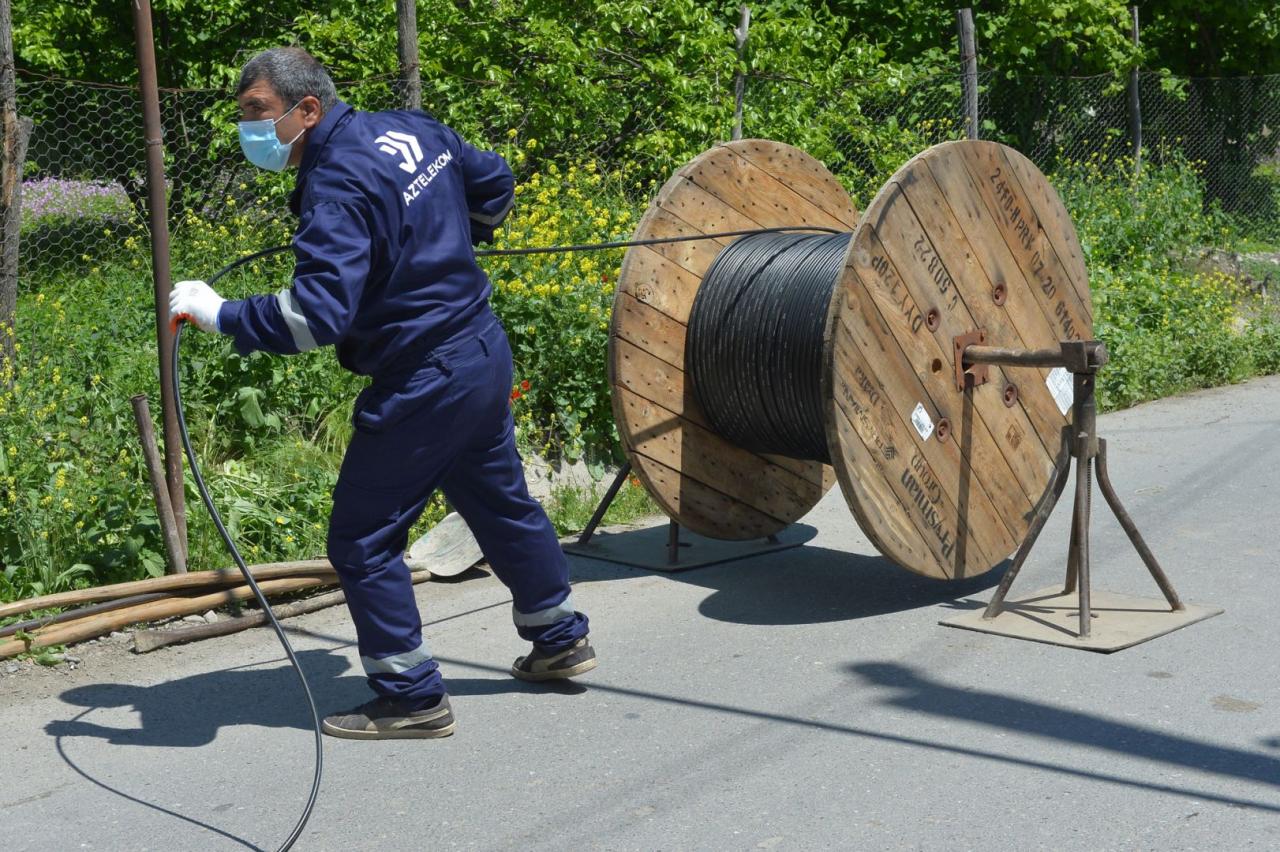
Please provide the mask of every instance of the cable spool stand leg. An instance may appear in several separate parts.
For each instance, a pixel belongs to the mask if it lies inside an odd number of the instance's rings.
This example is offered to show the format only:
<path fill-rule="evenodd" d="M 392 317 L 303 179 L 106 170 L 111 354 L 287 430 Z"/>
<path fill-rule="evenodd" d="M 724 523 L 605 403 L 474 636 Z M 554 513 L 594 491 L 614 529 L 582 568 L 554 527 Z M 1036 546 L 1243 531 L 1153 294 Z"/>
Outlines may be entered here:
<path fill-rule="evenodd" d="M 605 494 L 595 510 L 589 522 L 578 539 L 578 545 L 585 545 L 589 543 L 594 533 L 623 484 L 631 472 L 631 464 L 628 460 L 622 466 Z"/>

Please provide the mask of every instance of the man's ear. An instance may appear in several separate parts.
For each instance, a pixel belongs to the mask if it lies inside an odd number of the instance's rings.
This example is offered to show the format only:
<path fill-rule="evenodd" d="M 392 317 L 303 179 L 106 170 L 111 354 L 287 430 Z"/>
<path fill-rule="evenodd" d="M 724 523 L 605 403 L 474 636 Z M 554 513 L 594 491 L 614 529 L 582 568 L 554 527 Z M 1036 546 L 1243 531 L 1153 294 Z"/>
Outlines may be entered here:
<path fill-rule="evenodd" d="M 323 116 L 323 112 L 321 104 L 318 98 L 311 95 L 307 95 L 299 102 L 298 109 L 301 114 L 304 127 L 309 130 L 317 125 L 321 120 Z"/>

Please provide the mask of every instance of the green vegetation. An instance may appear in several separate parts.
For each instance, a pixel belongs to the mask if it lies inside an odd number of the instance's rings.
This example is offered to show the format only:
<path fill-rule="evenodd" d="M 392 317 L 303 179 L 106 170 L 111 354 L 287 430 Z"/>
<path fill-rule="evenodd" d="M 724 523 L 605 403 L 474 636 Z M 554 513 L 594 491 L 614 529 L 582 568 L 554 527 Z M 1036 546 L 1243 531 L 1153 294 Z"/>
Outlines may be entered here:
<path fill-rule="evenodd" d="M 67 277 L 60 266 L 26 277 L 18 311 L 19 358 L 13 388 L 0 393 L 0 416 L 5 424 L 0 460 L 0 600 L 80 585 L 123 580 L 164 571 L 159 532 L 127 398 L 145 391 L 158 415 L 154 331 L 146 245 L 135 232 L 104 224 L 115 250 L 79 277 Z M 1202 188 L 1192 163 L 1147 167 L 1135 183 L 1128 164 L 1095 160 L 1066 166 L 1053 177 L 1076 223 L 1091 272 L 1098 336 L 1109 344 L 1114 360 L 1100 376 L 1100 397 L 1106 409 L 1280 369 L 1280 323 L 1232 278 L 1221 271 L 1194 271 L 1200 248 L 1229 246 L 1241 238 L 1222 214 L 1202 210 Z M 182 385 L 191 433 L 216 501 L 250 562 L 304 558 L 323 553 L 329 496 L 349 431 L 349 407 L 362 381 L 340 370 L 327 350 L 285 359 L 261 354 L 239 358 L 226 338 L 185 333 Z M 496 306 L 510 331 L 517 362 L 512 402 L 522 448 L 548 457 L 582 458 L 599 471 L 618 454 L 604 365 L 606 325 L 620 253 L 614 252 L 487 259 Z M 498 239 L 498 246 L 592 242 L 628 232 L 650 187 L 627 182 L 620 172 L 578 160 L 535 173 L 522 184 L 519 211 Z M 205 275 L 239 254 L 239 247 L 278 244 L 288 236 L 284 225 L 235 205 L 219 222 L 188 214 L 175 242 L 175 268 Z M 191 563 L 199 569 L 226 564 L 221 543 L 188 487 Z M 230 298 L 269 290 L 290 272 L 287 259 L 271 258 L 229 276 L 221 288 Z M 547 504 L 562 534 L 583 527 L 600 495 L 560 488 Z M 642 488 L 623 487 L 609 523 L 655 511 Z M 444 515 L 439 499 L 430 506 L 415 535 Z"/>
<path fill-rule="evenodd" d="M 1206 249 L 1229 247 L 1241 239 L 1230 220 L 1214 205 L 1205 205 L 1197 165 L 1172 157 L 1166 165 L 1146 167 L 1135 181 L 1131 161 L 1100 158 L 1066 165 L 1052 176 L 1077 227 L 1089 270 L 1095 310 L 1095 335 L 1107 343 L 1113 360 L 1099 375 L 1099 399 L 1103 409 L 1114 409 L 1191 389 L 1235 382 L 1253 375 L 1275 372 L 1280 363 L 1280 318 L 1234 276 L 1223 271 L 1197 269 L 1198 253 Z"/>
<path fill-rule="evenodd" d="M 830 166 L 862 208 L 894 169 L 929 144 L 960 136 L 953 5 L 936 0 L 773 0 L 753 5 L 752 39 L 741 65 L 732 46 L 738 3 L 621 0 L 593 4 L 589 20 L 570 2 L 418 0 L 425 107 L 480 144 L 493 144 L 508 157 L 520 180 L 517 211 L 499 237 L 497 247 L 593 242 L 628 235 L 660 182 L 689 157 L 731 132 L 734 72 L 749 73 L 744 122 L 748 133 L 797 144 Z M 141 170 L 132 93 L 95 89 L 85 99 L 21 76 L 19 101 L 43 126 L 31 154 L 23 240 L 42 249 L 22 270 L 15 334 L 19 356 L 0 379 L 0 601 L 162 572 L 160 538 L 128 399 L 144 392 L 159 416 L 149 246 L 135 216 Z M 1267 255 L 1280 239 L 1280 171 L 1266 148 L 1275 131 L 1242 125 L 1246 165 L 1276 200 L 1247 220 L 1206 197 L 1208 164 L 1153 150 L 1139 179 L 1126 161 L 1057 158 L 1052 176 L 1076 223 L 1091 272 L 1097 333 L 1114 355 L 1099 384 L 1107 409 L 1280 369 L 1280 322 L 1253 290 L 1275 274 Z M 394 105 L 395 4 L 283 0 L 264 15 L 259 4 L 154 0 L 162 84 L 215 89 L 186 95 L 180 137 L 170 136 L 175 276 L 204 277 L 246 251 L 287 241 L 291 226 L 278 218 L 291 178 L 242 173 L 227 91 L 245 54 L 289 41 L 308 47 L 332 68 L 346 100 L 369 109 Z M 360 380 L 340 371 L 328 350 L 291 358 L 237 357 L 225 338 L 186 333 L 182 382 L 191 433 L 213 495 L 250 562 L 304 558 L 323 553 L 329 501 Z M 598 476 L 619 459 L 604 364 L 608 317 L 620 251 L 485 260 L 517 362 L 512 404 L 523 452 L 586 462 Z M 975 9 L 982 62 L 997 78 L 1100 74 L 1117 87 L 1133 65 L 1194 75 L 1280 72 L 1274 4 L 1212 0 L 1143 3 L 1143 49 L 1129 44 L 1127 0 L 1016 0 Z M 132 28 L 115 3 L 14 0 L 19 70 L 128 84 L 135 80 Z M 288 260 L 275 257 L 243 269 L 219 285 L 228 297 L 272 291 L 288 279 Z M 188 486 L 191 565 L 205 569 L 228 563 L 211 524 Z M 582 528 L 600 496 L 585 489 L 557 489 L 546 505 L 560 533 Z M 642 488 L 626 486 L 606 521 L 620 522 L 655 510 Z M 1236 272 L 1204 262 L 1205 249 L 1252 252 Z M 1038 125 L 1014 117 L 990 134 L 1010 141 Z M 1071 107 L 1071 137 L 1087 135 L 1093 116 Z M 430 505 L 415 535 L 446 511 L 439 499 Z M 1030 111 L 1044 89 L 1025 84 Z"/>
<path fill-rule="evenodd" d="M 554 487 L 546 506 L 558 534 L 563 535 L 580 532 L 585 529 L 607 489 L 607 482 L 590 489 L 571 486 Z M 632 476 L 621 487 L 602 520 L 602 525 L 625 524 L 660 513 L 658 507 L 636 477 Z"/>
<path fill-rule="evenodd" d="M 160 410 L 148 246 L 140 233 L 114 219 L 94 219 L 101 243 L 90 256 L 95 264 L 75 274 L 59 259 L 26 271 L 16 317 L 18 355 L 9 390 L 0 389 L 0 600 L 163 573 L 165 557 L 129 404 L 132 395 L 146 392 L 155 418 Z M 190 434 L 216 504 L 249 562 L 309 558 L 323 553 L 330 495 L 350 430 L 350 405 L 364 381 L 339 369 L 329 349 L 284 359 L 260 353 L 240 358 L 228 339 L 184 331 L 181 381 Z M 517 366 L 511 400 L 523 451 L 569 460 L 584 458 L 599 474 L 618 454 L 603 361 L 608 316 L 621 251 L 492 259 L 484 262 L 494 284 L 494 302 L 509 330 Z M 499 237 L 496 246 L 597 242 L 630 231 L 648 187 L 625 183 L 620 174 L 586 163 L 549 166 L 521 183 L 518 210 Z M 248 248 L 287 242 L 288 226 L 262 213 L 271 199 L 245 206 L 232 201 L 202 217 L 188 211 L 175 233 L 173 266 L 181 274 L 208 276 Z M 228 564 L 222 544 L 188 480 L 189 563 L 196 569 Z M 219 282 L 220 292 L 231 298 L 272 290 L 289 277 L 288 254 L 250 264 Z M 546 506 L 558 529 L 568 531 L 591 496 L 563 490 Z M 639 494 L 621 501 L 610 521 L 650 511 Z M 23 229 L 30 240 L 67 223 L 63 218 L 42 217 Z M 443 517 L 444 502 L 437 496 L 412 535 Z M 517 165 L 539 143 L 529 140 L 504 152 Z"/>

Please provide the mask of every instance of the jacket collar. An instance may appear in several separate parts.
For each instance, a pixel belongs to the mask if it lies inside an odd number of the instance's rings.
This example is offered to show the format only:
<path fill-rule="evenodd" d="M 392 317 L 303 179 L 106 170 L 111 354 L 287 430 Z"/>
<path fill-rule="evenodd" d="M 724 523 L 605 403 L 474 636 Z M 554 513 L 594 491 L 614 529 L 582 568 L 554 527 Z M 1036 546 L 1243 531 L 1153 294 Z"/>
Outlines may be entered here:
<path fill-rule="evenodd" d="M 309 135 L 297 176 L 295 187 L 289 199 L 289 206 L 294 215 L 299 215 L 301 198 L 310 171 L 314 168 L 322 150 L 328 143 L 333 134 L 348 121 L 354 113 L 353 107 L 340 100 L 335 107 L 325 114 Z"/>

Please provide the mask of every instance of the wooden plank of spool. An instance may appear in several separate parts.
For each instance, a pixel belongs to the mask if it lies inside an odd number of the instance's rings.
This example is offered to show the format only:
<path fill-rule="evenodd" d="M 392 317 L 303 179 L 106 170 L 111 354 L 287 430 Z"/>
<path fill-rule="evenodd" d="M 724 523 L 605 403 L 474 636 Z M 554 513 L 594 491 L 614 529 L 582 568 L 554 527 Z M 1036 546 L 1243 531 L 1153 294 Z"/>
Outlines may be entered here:
<path fill-rule="evenodd" d="M 936 246 L 945 244 L 945 235 L 926 228 L 916 216 L 899 183 L 891 180 L 883 191 L 890 194 L 878 220 L 866 224 L 880 239 L 870 246 L 894 266 L 909 296 L 926 316 L 931 311 L 936 312 L 936 329 L 931 331 L 928 322 L 913 328 L 902 327 L 895 338 L 917 370 L 925 391 L 952 425 L 959 426 L 959 406 L 941 402 L 954 391 L 953 338 L 983 326 L 975 322 L 966 304 L 990 299 L 992 285 L 982 280 L 986 287 L 963 292 L 959 281 L 979 282 L 964 278 L 959 268 L 953 273 Z M 1005 456 L 997 450 L 995 435 L 1015 434 L 1024 435 L 1033 428 L 1022 411 L 1001 405 L 977 409 L 972 442 L 973 464 L 990 472 L 990 478 L 1018 487 L 997 488 L 992 500 L 1004 515 L 1028 512 L 1042 489 L 1036 490 L 1054 459 L 1042 448 L 1039 454 L 1029 451 Z M 866 284 L 876 272 L 868 267 L 858 271 Z M 885 301 L 883 287 L 872 290 Z M 949 369 L 932 369 L 939 361 Z M 894 312 L 902 326 L 902 312 Z M 882 312 L 892 308 L 882 304 Z"/>
<path fill-rule="evenodd" d="M 1087 275 L 1070 220 L 1045 178 L 1016 153 L 992 142 L 964 141 L 934 146 L 903 166 L 868 207 L 854 237 L 831 306 L 825 343 L 832 363 L 828 440 L 842 491 L 867 535 L 885 555 L 912 571 L 938 578 L 976 575 L 998 563 L 1025 537 L 1029 520 L 1026 508 L 1048 486 L 1051 470 L 1050 448 L 1058 447 L 1060 429 L 1066 422 L 1036 371 L 992 371 L 996 381 L 962 392 L 955 387 L 953 336 L 985 326 L 989 345 L 1036 348 L 1053 346 L 1059 339 L 1092 337 Z M 1001 378 L 1018 382 L 1018 405 L 1006 407 Z M 923 554 L 903 532 L 910 524 L 929 546 Z M 1002 311 L 993 309 L 993 291 L 1002 283 L 1006 292 Z M 951 420 L 950 434 L 941 443 L 937 426 L 941 415 Z M 877 433 L 847 427 L 870 421 Z M 938 311 L 935 331 L 926 320 L 931 308 Z M 871 414 L 868 401 L 874 394 L 878 408 Z M 918 406 L 928 420 L 911 418 Z"/>
<path fill-rule="evenodd" d="M 1006 148 L 1002 152 L 1013 173 L 1018 176 L 1021 188 L 1032 203 L 1037 214 L 1051 224 L 1045 231 L 1068 270 L 1085 271 L 1086 267 L 1078 237 L 1065 208 L 1052 188 L 1044 179 L 1031 161 L 1015 150 Z M 1072 274 L 1072 282 L 1080 299 L 1083 310 L 1092 318 L 1091 295 L 1086 277 Z"/>
<path fill-rule="evenodd" d="M 1031 200 L 1023 190 L 1021 180 L 1009 170 L 1003 147 L 992 143 L 981 147 L 960 146 L 957 142 L 953 156 L 964 164 L 992 218 L 999 222 L 1004 240 L 1035 290 L 1040 292 L 1047 311 L 1055 320 L 1058 339 L 1087 339 L 1091 333 L 1091 303 L 1088 297 L 1086 270 L 1073 268 L 1057 252 L 1054 244 L 1066 244 L 1069 240 L 1061 235 L 1055 240 L 1048 229 L 1058 230 L 1051 221 L 1042 222 Z M 1038 181 L 1043 184 L 1037 195 L 1046 199 L 1058 197 L 1041 174 Z M 1070 222 L 1064 211 L 1061 221 Z"/>
<path fill-rule="evenodd" d="M 957 440 L 965 426 L 973 433 L 973 417 L 966 421 L 962 407 L 945 408 L 954 380 L 949 371 L 949 352 L 937 343 L 919 320 L 922 314 L 910 291 L 874 233 L 863 234 L 868 252 L 853 252 L 845 259 L 864 286 L 846 291 L 840 325 L 833 330 L 833 367 L 838 377 L 837 386 L 851 378 L 860 385 L 873 384 L 887 401 L 897 397 L 916 400 L 904 413 L 885 403 L 883 422 L 892 421 L 894 447 L 899 450 L 897 482 L 918 500 L 924 491 L 930 506 L 920 505 L 921 534 L 938 538 L 942 545 L 958 542 L 968 531 L 981 542 L 979 550 L 996 555 L 1009 552 L 1016 545 L 1000 519 L 1007 513 L 1028 511 L 1031 503 L 1019 489 L 998 489 L 993 495 L 973 475 L 971 467 L 986 465 L 995 474 L 1012 481 L 1012 473 L 988 436 L 984 434 L 971 458 L 962 457 Z M 912 449 L 918 441 L 911 418 L 917 404 L 934 424 L 950 418 L 953 438 L 926 442 L 917 450 Z M 869 362 L 864 352 L 881 352 L 881 357 Z"/>
<path fill-rule="evenodd" d="M 912 444 L 910 416 L 904 417 L 892 407 L 884 385 L 903 378 L 902 374 L 875 376 L 856 340 L 894 343 L 870 303 L 865 314 L 851 309 L 835 332 L 832 349 L 834 386 L 845 407 L 834 407 L 837 429 L 846 421 L 853 429 L 858 444 L 849 444 L 850 430 L 841 429 L 843 455 L 834 466 L 843 490 L 856 484 L 848 474 L 851 454 L 874 462 L 878 476 L 859 476 L 855 482 L 868 492 L 879 486 L 880 501 L 889 507 L 886 514 L 902 514 L 899 525 L 913 525 L 928 554 L 922 564 L 951 564 L 958 556 L 976 552 L 986 556 L 995 541 L 995 553 L 1004 549 L 998 526 L 965 523 L 971 512 L 961 512 L 955 502 L 957 495 L 965 506 L 974 499 L 974 489 L 954 487 L 945 491 L 938 470 L 946 470 L 956 478 L 970 475 L 959 464 L 949 463 L 941 441 L 919 449 Z M 983 514 L 992 515 L 988 504 Z M 906 358 L 894 358 L 904 364 Z"/>
<path fill-rule="evenodd" d="M 768 469 L 768 476 L 759 477 L 760 457 L 737 446 L 727 450 L 720 445 L 724 442 L 711 430 L 697 425 L 685 418 L 676 429 L 677 416 L 674 412 L 628 390 L 619 388 L 620 401 L 629 414 L 629 421 L 640 427 L 636 435 L 635 452 L 647 458 L 656 460 L 672 468 L 679 467 L 686 475 L 720 493 L 729 493 L 742 496 L 740 502 L 757 512 L 776 518 L 787 515 L 796 502 L 816 502 L 822 495 L 821 483 L 811 481 L 784 469 Z"/>
<path fill-rule="evenodd" d="M 956 278 L 973 279 L 984 275 L 993 285 L 991 297 L 968 302 L 966 306 L 976 327 L 1010 329 L 1010 344 L 1032 349 L 1021 329 L 1035 329 L 1053 336 L 1053 324 L 1033 298 L 1029 298 L 1024 277 L 1005 247 L 985 240 L 971 241 L 961 213 L 952 210 L 944 193 L 929 170 L 916 170 L 916 182 L 903 188 L 916 214 L 926 225 L 948 269 L 960 271 Z M 1002 393 L 1014 386 L 1012 404 L 1020 407 L 1035 426 L 1029 437 L 1026 431 L 1005 431 L 1011 440 L 1038 439 L 1041 434 L 1057 434 L 1065 418 L 1050 398 L 1041 394 L 1018 396 L 1016 389 L 1034 380 L 1037 372 L 1043 382 L 1048 376 L 1048 369 L 1008 371 L 992 369 L 992 381 L 998 382 Z M 1056 456 L 1058 445 L 1045 447 L 1049 459 Z"/>
<path fill-rule="evenodd" d="M 836 479 L 830 467 L 819 463 L 746 452 L 709 431 L 684 377 L 684 328 L 700 283 L 715 256 L 732 238 L 631 248 L 624 258 L 615 296 L 608 355 L 614 414 L 621 441 L 635 472 L 664 512 L 683 526 L 708 537 L 737 540 L 768 536 L 805 515 Z M 635 239 L 752 228 L 818 226 L 852 231 L 858 220 L 847 193 L 820 163 L 796 148 L 765 140 L 743 140 L 709 149 L 682 168 L 662 188 L 638 224 Z M 892 521 L 882 523 L 886 536 L 900 532 Z M 908 541 L 897 544 L 900 551 L 914 553 Z"/>
<path fill-rule="evenodd" d="M 680 411 L 687 422 L 708 430 L 712 428 L 690 393 L 685 390 L 684 372 L 623 338 L 617 338 L 614 343 L 618 360 L 626 365 L 626 369 L 619 370 L 617 389 L 623 388 L 669 411 Z M 810 463 L 790 457 L 761 454 L 764 460 L 792 472 L 802 478 L 808 475 Z M 834 474 L 824 481 L 823 492 L 834 483 Z"/>

